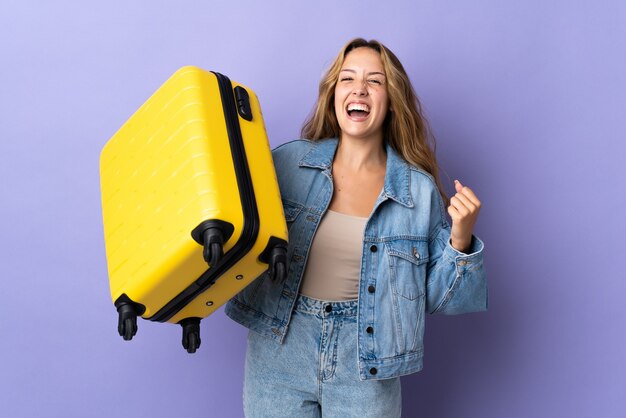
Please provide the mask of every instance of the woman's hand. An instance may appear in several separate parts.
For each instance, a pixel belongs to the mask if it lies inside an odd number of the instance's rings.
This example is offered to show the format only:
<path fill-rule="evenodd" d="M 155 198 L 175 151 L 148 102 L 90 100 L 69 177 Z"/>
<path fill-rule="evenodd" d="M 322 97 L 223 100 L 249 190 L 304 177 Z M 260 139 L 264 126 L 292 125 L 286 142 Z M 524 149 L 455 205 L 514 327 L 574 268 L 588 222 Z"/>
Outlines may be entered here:
<path fill-rule="evenodd" d="M 448 212 L 452 219 L 451 236 L 451 245 L 457 250 L 461 252 L 465 252 L 469 250 L 471 244 L 473 229 L 479 213 L 481 205 L 480 201 L 471 189 L 462 185 L 459 180 L 455 180 L 455 188 L 457 193 L 451 197 Z"/>

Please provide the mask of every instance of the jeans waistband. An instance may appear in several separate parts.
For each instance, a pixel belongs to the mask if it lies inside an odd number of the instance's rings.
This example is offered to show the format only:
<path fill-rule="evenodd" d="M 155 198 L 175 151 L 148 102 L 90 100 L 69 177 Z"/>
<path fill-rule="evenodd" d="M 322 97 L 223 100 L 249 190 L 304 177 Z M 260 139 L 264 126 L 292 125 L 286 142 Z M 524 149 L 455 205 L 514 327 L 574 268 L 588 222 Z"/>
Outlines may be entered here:
<path fill-rule="evenodd" d="M 358 300 L 334 301 L 324 301 L 305 296 L 300 294 L 296 300 L 294 309 L 299 312 L 323 316 L 337 316 L 341 315 L 346 316 L 356 316 L 358 304 Z"/>

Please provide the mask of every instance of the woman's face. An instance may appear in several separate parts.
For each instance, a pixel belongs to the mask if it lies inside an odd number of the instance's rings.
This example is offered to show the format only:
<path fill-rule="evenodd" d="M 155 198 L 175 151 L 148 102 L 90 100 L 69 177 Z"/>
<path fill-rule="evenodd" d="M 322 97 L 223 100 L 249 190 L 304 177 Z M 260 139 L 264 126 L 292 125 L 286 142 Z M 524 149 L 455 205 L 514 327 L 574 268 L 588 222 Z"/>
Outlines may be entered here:
<path fill-rule="evenodd" d="M 342 139 L 349 138 L 382 140 L 383 132 L 383 123 L 388 112 L 389 104 L 386 83 L 386 78 L 380 56 L 375 50 L 367 47 L 360 47 L 349 52 L 345 58 L 335 88 L 335 97 L 334 101 L 336 117 L 342 132 Z"/>

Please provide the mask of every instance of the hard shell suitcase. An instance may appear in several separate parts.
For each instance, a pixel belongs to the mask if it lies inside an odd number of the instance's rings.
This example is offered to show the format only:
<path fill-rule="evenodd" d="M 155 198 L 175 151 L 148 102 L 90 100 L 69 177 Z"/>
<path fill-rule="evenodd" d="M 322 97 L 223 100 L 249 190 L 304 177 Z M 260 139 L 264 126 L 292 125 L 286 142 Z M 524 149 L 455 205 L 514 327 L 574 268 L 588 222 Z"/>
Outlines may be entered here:
<path fill-rule="evenodd" d="M 101 153 L 100 168 L 104 231 L 111 295 L 118 312 L 118 331 L 125 340 L 131 340 L 137 329 L 137 315 L 152 321 L 178 323 L 183 326 L 183 345 L 191 354 L 200 346 L 199 319 L 206 317 L 269 268 L 273 279 L 281 281 L 286 273 L 287 229 L 269 145 L 258 100 L 254 92 L 218 73 L 208 72 L 196 67 L 183 67 L 161 86 L 129 119 L 107 143 Z"/>

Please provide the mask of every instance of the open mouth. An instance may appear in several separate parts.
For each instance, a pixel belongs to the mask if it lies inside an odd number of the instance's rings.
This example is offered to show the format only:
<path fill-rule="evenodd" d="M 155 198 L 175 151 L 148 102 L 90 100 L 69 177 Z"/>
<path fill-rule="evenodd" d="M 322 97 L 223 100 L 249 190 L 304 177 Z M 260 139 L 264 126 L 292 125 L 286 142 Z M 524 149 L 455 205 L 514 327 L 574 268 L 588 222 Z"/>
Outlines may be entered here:
<path fill-rule="evenodd" d="M 345 108 L 349 116 L 360 119 L 365 118 L 369 115 L 370 109 L 368 105 L 361 103 L 351 103 Z"/>

